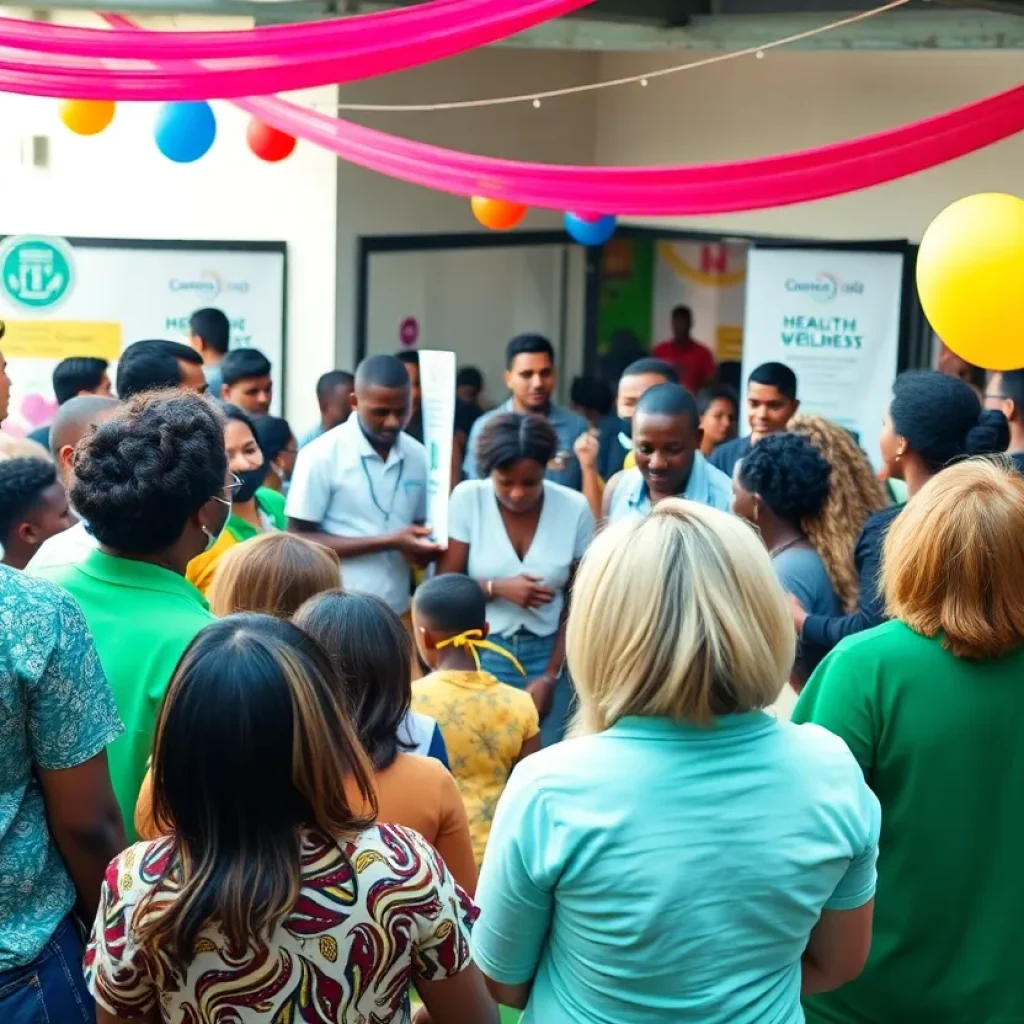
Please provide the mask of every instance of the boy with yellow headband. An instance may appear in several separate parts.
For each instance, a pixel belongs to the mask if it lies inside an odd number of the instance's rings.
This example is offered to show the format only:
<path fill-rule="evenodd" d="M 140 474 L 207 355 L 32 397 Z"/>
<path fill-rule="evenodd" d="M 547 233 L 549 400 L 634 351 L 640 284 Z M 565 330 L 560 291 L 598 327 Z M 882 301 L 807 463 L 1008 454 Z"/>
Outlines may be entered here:
<path fill-rule="evenodd" d="M 541 747 L 537 707 L 528 693 L 498 681 L 493 675 L 480 670 L 478 650 L 485 649 L 512 656 L 487 640 L 486 598 L 479 584 L 464 575 L 448 574 L 425 582 L 416 592 L 413 607 L 413 623 L 418 655 L 431 674 L 413 683 L 413 709 L 436 719 L 447 747 L 451 769 L 463 797 L 478 867 L 482 861 L 496 805 L 515 763 Z"/>

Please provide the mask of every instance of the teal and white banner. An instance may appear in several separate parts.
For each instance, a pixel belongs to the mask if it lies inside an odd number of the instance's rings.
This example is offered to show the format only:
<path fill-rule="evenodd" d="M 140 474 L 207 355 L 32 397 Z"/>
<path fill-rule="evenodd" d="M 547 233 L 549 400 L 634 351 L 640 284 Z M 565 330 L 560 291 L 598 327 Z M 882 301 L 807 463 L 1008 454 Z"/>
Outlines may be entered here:
<path fill-rule="evenodd" d="M 743 364 L 743 383 L 756 366 L 773 360 L 789 366 L 797 376 L 801 411 L 827 417 L 854 432 L 874 464 L 880 464 L 878 444 L 882 421 L 889 404 L 893 380 L 897 373 L 904 256 L 899 253 L 798 249 L 753 249 L 748 253 Z"/>
<path fill-rule="evenodd" d="M 423 436 L 427 459 L 427 524 L 431 527 L 433 540 L 444 548 L 448 543 L 448 509 L 451 486 L 453 434 L 456 398 L 456 357 L 453 351 L 419 350 Z"/>
<path fill-rule="evenodd" d="M 0 243 L 0 317 L 6 324 L 3 349 L 12 383 L 10 414 L 3 428 L 10 434 L 25 434 L 51 420 L 56 408 L 51 383 L 53 368 L 65 357 L 96 356 L 115 365 L 125 346 L 148 337 L 186 341 L 190 314 L 201 307 L 222 308 L 231 323 L 231 347 L 257 347 L 270 359 L 276 384 L 272 411 L 279 415 L 283 396 L 285 271 L 285 247 L 272 243 L 175 243 L 94 239 L 74 245 L 62 238 L 10 235 Z"/>

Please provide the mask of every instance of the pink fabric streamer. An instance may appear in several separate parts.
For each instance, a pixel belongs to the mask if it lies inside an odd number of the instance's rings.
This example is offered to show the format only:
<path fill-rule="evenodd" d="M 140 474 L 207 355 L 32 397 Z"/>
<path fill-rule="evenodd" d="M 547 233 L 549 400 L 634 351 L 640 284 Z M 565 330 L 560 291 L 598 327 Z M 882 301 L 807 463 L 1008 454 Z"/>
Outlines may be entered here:
<path fill-rule="evenodd" d="M 254 96 L 365 79 L 429 63 L 492 43 L 587 5 L 592 0 L 435 0 L 417 7 L 306 26 L 273 27 L 233 33 L 153 33 L 173 53 L 172 40 L 184 43 L 183 52 L 204 52 L 203 63 L 149 56 L 147 32 L 76 29 L 0 19 L 0 91 L 72 99 L 115 100 L 195 100 Z M 84 33 L 89 43 L 77 49 L 92 51 L 104 35 L 118 36 L 119 58 L 71 55 L 59 48 L 58 40 L 69 30 L 78 41 Z M 264 32 L 282 36 L 279 50 L 264 41 Z M 138 67 L 140 60 L 158 64 L 156 68 Z M 128 52 L 128 40 L 134 41 L 134 52 Z M 35 40 L 35 49 L 26 47 L 29 40 Z"/>
<path fill-rule="evenodd" d="M 562 211 L 578 208 L 594 213 L 624 215 L 702 215 L 778 207 L 852 192 L 897 179 L 963 156 L 1024 130 L 1024 85 L 916 123 L 828 146 L 752 160 L 691 166 L 638 168 L 570 166 L 526 163 L 485 157 L 406 140 L 319 113 L 278 98 L 237 99 L 235 106 L 273 127 L 326 148 L 349 162 L 410 183 L 463 196 L 479 195 Z M 105 15 L 107 23 L 128 30 L 134 24 L 121 16 Z"/>
<path fill-rule="evenodd" d="M 839 195 L 891 181 L 955 159 L 1024 130 L 1024 85 L 932 118 L 873 135 L 810 150 L 732 163 L 650 168 L 580 167 L 524 163 L 453 151 L 392 136 L 308 110 L 277 98 L 240 100 L 235 105 L 275 128 L 322 146 L 350 162 L 411 183 L 464 196 L 480 195 L 563 211 L 578 207 L 597 213 L 624 215 L 699 215 L 771 208 Z"/>

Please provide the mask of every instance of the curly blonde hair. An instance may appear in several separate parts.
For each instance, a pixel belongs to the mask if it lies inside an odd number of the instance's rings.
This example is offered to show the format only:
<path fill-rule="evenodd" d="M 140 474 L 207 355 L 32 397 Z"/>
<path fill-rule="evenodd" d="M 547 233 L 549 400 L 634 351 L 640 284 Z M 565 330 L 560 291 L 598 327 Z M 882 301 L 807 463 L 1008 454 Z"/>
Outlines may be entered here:
<path fill-rule="evenodd" d="M 883 484 L 878 480 L 866 455 L 849 432 L 838 424 L 816 415 L 800 414 L 790 421 L 788 430 L 803 437 L 818 450 L 832 468 L 828 495 L 819 515 L 800 524 L 807 537 L 822 559 L 834 588 L 847 614 L 855 612 L 859 604 L 859 580 L 854 561 L 854 549 L 868 516 L 890 504 Z"/>

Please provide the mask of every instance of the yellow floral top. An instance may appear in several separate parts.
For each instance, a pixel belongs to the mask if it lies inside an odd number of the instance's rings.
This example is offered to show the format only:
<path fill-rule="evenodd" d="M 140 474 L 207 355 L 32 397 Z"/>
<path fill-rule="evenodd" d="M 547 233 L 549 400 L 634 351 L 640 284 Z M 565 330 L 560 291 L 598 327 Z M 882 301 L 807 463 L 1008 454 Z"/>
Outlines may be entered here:
<path fill-rule="evenodd" d="M 413 683 L 413 710 L 435 718 L 443 734 L 451 768 L 463 798 L 469 822 L 474 852 L 478 866 L 482 861 L 497 802 L 526 741 L 536 736 L 539 730 L 538 714 L 533 699 L 524 691 L 500 682 L 490 673 L 471 671 L 439 671 Z"/>

